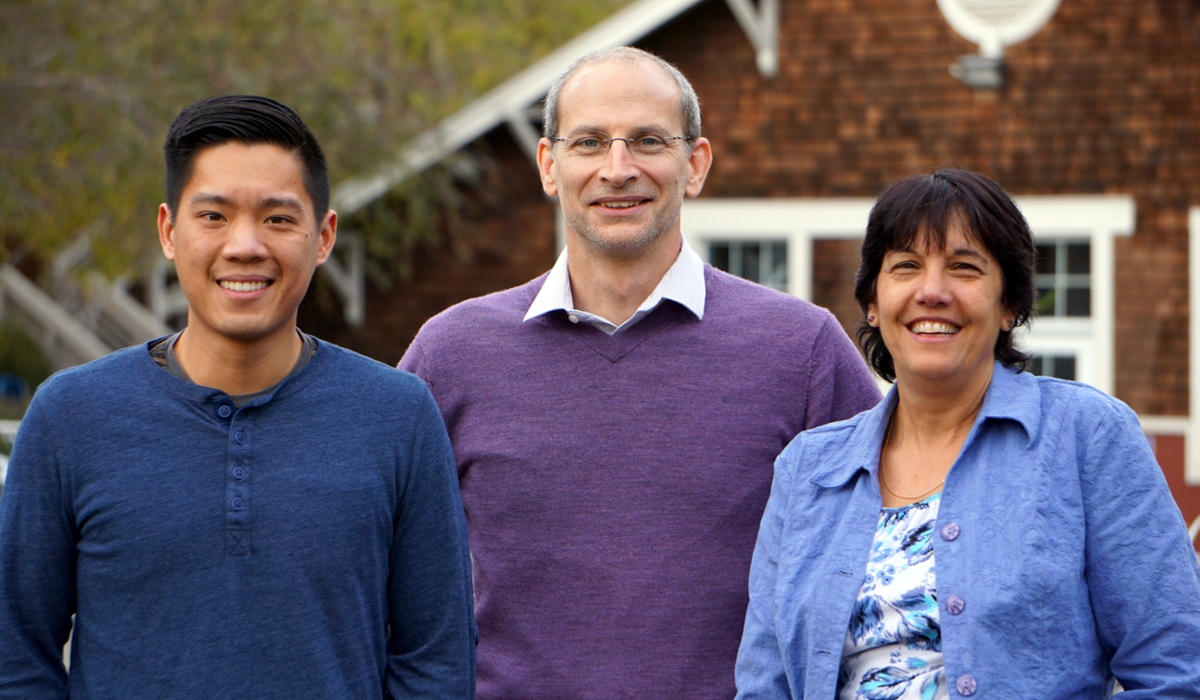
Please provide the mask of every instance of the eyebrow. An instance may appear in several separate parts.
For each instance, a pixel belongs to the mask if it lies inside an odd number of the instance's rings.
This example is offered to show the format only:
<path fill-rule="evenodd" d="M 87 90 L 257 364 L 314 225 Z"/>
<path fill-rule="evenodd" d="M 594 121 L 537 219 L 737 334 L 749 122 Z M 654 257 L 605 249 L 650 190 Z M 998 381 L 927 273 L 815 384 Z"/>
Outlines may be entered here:
<path fill-rule="evenodd" d="M 302 212 L 306 209 L 303 204 L 298 198 L 283 196 L 273 196 L 262 200 L 259 204 L 260 209 L 289 209 Z M 220 206 L 234 206 L 233 200 L 216 193 L 199 192 L 190 199 L 190 203 L 194 205 L 201 204 L 212 204 Z"/>
<path fill-rule="evenodd" d="M 609 134 L 608 130 L 597 126 L 587 125 L 576 127 L 576 128 L 569 132 L 567 136 L 575 136 L 581 134 Z M 650 134 L 667 133 L 670 131 L 659 126 L 640 126 L 629 130 L 626 135 L 635 134 Z"/>

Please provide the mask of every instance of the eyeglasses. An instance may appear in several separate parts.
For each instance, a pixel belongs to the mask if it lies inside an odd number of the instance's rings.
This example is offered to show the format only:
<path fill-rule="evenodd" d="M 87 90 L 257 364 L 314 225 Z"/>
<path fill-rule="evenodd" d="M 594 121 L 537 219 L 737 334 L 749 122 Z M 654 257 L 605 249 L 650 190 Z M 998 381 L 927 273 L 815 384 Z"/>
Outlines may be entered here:
<path fill-rule="evenodd" d="M 668 150 L 672 146 L 671 141 L 693 141 L 696 137 L 676 136 L 660 136 L 648 134 L 634 137 L 622 138 L 617 137 L 609 138 L 604 138 L 597 136 L 584 136 L 572 139 L 556 137 L 550 137 L 550 141 L 563 143 L 567 153 L 580 156 L 596 156 L 606 154 L 614 141 L 623 141 L 631 154 L 642 156 L 652 156 L 660 154 Z"/>

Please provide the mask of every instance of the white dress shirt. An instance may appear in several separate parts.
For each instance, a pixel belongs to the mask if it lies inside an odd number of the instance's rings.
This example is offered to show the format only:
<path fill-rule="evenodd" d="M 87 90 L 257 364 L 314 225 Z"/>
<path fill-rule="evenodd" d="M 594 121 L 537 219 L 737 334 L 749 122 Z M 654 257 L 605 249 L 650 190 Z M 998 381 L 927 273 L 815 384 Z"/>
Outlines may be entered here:
<path fill-rule="evenodd" d="M 527 321 L 552 311 L 565 310 L 572 323 L 586 322 L 612 336 L 631 327 L 651 312 L 665 299 L 673 300 L 683 305 L 699 319 L 703 318 L 705 299 L 704 264 L 700 257 L 684 241 L 679 255 L 651 293 L 631 317 L 619 326 L 600 316 L 574 308 L 567 261 L 567 249 L 563 250 L 531 305 L 523 320 Z"/>

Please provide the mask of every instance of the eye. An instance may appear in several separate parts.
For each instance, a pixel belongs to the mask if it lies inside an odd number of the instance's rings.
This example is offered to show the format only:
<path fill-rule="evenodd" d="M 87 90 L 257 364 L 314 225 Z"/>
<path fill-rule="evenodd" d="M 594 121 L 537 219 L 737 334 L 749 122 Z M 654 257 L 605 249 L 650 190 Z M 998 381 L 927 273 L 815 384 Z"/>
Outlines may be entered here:
<path fill-rule="evenodd" d="M 217 212 L 206 211 L 208 212 L 201 212 L 199 216 L 202 220 L 210 222 L 219 222 L 224 219 L 223 215 Z"/>
<path fill-rule="evenodd" d="M 266 223 L 273 224 L 286 224 L 291 223 L 291 219 L 289 217 L 281 215 L 273 215 L 266 218 Z"/>
<path fill-rule="evenodd" d="M 639 138 L 638 145 L 643 148 L 650 149 L 661 148 L 666 145 L 666 141 L 662 137 L 651 135 L 647 135 Z"/>
<path fill-rule="evenodd" d="M 593 150 L 602 147 L 603 143 L 600 139 L 593 137 L 583 137 L 575 141 L 573 145 L 576 148 L 587 150 Z"/>

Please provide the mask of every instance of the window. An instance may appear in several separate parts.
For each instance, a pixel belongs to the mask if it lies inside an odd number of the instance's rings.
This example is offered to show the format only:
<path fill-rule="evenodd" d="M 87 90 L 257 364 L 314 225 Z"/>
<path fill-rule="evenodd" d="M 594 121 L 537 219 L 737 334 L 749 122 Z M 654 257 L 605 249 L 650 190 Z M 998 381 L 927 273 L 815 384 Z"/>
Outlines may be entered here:
<path fill-rule="evenodd" d="M 714 267 L 751 281 L 782 291 L 787 291 L 787 241 L 766 241 L 726 240 L 710 242 L 708 260 Z"/>
<path fill-rule="evenodd" d="M 1054 377 L 1061 379 L 1076 380 L 1076 358 L 1072 355 L 1038 355 L 1034 354 L 1030 366 L 1030 371 L 1035 375 Z"/>
<path fill-rule="evenodd" d="M 1059 240 L 1041 241 L 1036 245 L 1037 259 L 1035 282 L 1038 294 L 1035 309 L 1038 316 L 1077 317 L 1091 317 L 1091 247 L 1088 241 Z"/>

